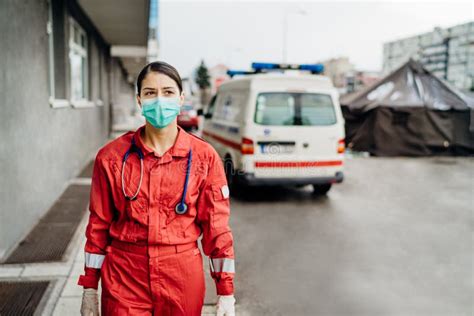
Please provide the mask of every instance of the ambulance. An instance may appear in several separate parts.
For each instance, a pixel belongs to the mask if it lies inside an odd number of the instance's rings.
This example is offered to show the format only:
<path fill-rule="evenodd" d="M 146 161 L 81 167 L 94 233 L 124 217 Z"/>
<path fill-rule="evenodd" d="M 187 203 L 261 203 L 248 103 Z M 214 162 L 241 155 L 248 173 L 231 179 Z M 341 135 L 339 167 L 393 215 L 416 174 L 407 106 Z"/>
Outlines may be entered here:
<path fill-rule="evenodd" d="M 290 185 L 299 186 L 312 185 L 316 194 L 326 194 L 334 183 L 343 182 L 344 142 L 344 122 L 338 99 L 338 93 L 328 78 L 320 75 L 324 67 L 320 64 L 300 65 L 290 65 L 263 63 L 252 63 L 253 71 L 228 71 L 231 79 L 221 84 L 216 94 L 203 112 L 204 116 L 202 135 L 216 150 L 223 160 L 226 174 L 229 185 Z"/>

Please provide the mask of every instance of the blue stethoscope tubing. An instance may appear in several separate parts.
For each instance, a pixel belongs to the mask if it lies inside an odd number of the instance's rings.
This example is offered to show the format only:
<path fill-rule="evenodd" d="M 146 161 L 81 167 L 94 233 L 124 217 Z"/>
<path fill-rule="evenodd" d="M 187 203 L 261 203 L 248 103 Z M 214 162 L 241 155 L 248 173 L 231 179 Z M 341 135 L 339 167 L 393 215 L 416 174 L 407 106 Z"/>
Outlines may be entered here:
<path fill-rule="evenodd" d="M 132 137 L 131 145 L 125 154 L 123 158 L 121 174 L 122 191 L 124 195 L 127 200 L 132 201 L 136 199 L 140 190 L 142 184 L 143 176 L 143 162 L 144 156 L 140 148 L 135 144 L 135 141 Z M 140 161 L 140 178 L 138 187 L 134 195 L 128 196 L 125 191 L 124 171 L 125 169 L 127 158 L 135 151 L 139 157 Z M 186 171 L 184 187 L 181 199 L 175 206 L 175 212 L 180 215 L 186 214 L 188 207 L 185 201 L 190 173 L 191 163 L 192 165 L 192 150 L 189 150 Z"/>

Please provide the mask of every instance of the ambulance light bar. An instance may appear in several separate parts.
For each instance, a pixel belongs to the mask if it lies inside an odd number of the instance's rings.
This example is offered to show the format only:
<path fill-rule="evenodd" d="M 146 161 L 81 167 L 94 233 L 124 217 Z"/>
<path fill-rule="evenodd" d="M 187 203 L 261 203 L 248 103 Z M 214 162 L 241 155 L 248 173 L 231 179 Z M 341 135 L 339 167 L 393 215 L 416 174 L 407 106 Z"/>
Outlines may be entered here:
<path fill-rule="evenodd" d="M 232 70 L 228 70 L 227 73 L 231 78 L 236 75 L 245 75 L 256 74 L 276 70 L 299 70 L 308 71 L 314 74 L 319 74 L 323 72 L 324 68 L 323 64 L 289 64 L 267 63 L 255 62 L 250 65 L 254 69 L 250 71 Z"/>
<path fill-rule="evenodd" d="M 255 71 L 259 72 L 263 70 L 302 70 L 309 71 L 314 74 L 318 74 L 323 72 L 324 68 L 325 67 L 321 64 L 285 64 L 269 63 L 265 63 L 256 62 L 252 63 L 252 68 L 256 70 Z"/>

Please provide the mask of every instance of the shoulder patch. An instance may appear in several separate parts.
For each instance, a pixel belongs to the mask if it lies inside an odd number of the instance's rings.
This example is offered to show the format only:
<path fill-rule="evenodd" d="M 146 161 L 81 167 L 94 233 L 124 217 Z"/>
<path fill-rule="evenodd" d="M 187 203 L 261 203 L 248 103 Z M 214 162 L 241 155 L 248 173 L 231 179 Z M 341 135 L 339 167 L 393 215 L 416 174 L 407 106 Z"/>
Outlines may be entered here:
<path fill-rule="evenodd" d="M 225 185 L 221 187 L 221 192 L 224 198 L 228 198 L 229 196 L 229 187 L 226 185 Z"/>

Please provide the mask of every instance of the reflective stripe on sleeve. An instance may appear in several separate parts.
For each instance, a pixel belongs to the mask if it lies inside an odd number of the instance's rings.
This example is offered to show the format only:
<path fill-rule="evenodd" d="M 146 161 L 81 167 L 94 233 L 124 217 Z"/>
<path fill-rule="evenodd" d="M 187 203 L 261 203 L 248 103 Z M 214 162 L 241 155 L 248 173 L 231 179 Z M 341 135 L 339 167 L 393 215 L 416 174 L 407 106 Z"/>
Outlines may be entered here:
<path fill-rule="evenodd" d="M 234 259 L 226 258 L 214 258 L 210 260 L 212 272 L 220 272 L 235 273 L 235 264 Z"/>
<path fill-rule="evenodd" d="M 105 256 L 105 255 L 96 254 L 85 252 L 85 266 L 89 268 L 93 268 L 100 269 L 103 263 Z"/>

